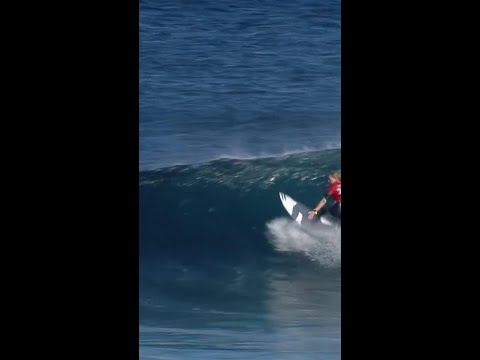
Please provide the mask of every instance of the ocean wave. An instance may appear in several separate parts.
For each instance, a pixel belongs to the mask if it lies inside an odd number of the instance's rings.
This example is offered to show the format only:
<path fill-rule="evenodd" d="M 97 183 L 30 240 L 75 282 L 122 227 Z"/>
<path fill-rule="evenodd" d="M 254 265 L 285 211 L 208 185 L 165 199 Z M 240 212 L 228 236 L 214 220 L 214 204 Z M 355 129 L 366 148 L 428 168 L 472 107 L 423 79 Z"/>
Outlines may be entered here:
<path fill-rule="evenodd" d="M 340 168 L 340 148 L 320 151 L 268 158 L 247 160 L 233 159 L 221 159 L 198 165 L 173 166 L 155 171 L 144 171 L 140 173 L 140 251 L 141 257 L 155 256 L 159 258 L 180 259 L 188 263 L 213 261 L 217 263 L 228 262 L 236 264 L 269 255 L 290 252 L 298 252 L 326 267 L 338 267 L 340 262 L 340 234 L 307 233 L 289 218 L 277 196 L 279 191 L 287 193 L 308 206 L 316 205 L 326 189 L 328 173 Z"/>

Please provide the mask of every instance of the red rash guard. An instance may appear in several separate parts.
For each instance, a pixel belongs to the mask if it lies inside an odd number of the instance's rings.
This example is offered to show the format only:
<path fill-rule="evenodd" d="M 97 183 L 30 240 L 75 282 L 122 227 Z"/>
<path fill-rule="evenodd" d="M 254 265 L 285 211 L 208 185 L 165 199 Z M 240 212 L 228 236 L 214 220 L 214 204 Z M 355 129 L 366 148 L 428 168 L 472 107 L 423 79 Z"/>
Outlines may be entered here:
<path fill-rule="evenodd" d="M 332 197 L 336 202 L 341 203 L 341 182 L 339 181 L 337 181 L 335 182 L 329 186 L 327 193 L 327 195 Z"/>

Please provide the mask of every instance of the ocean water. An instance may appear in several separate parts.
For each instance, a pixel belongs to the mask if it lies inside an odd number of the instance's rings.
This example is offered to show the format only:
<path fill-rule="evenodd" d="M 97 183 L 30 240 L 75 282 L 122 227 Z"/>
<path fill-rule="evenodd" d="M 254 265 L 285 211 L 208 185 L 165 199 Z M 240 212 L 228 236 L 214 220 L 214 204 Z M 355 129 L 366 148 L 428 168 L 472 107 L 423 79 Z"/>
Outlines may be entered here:
<path fill-rule="evenodd" d="M 315 206 L 326 190 L 328 171 L 340 169 L 340 1 L 253 1 L 178 1 L 140 0 L 140 283 L 140 359 L 340 359 L 340 315 L 341 230 L 323 229 L 314 233 L 307 232 L 290 219 L 280 203 L 278 192 L 282 191 L 309 206 Z"/>

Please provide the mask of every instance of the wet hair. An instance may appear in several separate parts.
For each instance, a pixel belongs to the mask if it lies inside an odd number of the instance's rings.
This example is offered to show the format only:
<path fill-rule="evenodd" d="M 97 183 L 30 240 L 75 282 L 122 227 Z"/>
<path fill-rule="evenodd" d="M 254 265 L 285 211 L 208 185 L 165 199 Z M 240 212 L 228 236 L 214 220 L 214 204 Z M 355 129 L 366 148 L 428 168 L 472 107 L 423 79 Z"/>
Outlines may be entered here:
<path fill-rule="evenodd" d="M 331 175 L 328 175 L 334 178 L 339 181 L 341 181 L 341 171 L 339 170 L 340 171 L 335 171 L 329 174 Z"/>

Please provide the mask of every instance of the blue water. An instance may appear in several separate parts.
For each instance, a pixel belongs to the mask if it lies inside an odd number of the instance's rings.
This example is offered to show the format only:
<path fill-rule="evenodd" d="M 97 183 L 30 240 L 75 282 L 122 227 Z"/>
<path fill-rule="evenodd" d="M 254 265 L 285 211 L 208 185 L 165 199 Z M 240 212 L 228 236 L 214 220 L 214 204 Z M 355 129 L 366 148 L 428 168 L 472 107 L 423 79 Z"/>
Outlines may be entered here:
<path fill-rule="evenodd" d="M 278 192 L 282 191 L 313 208 L 325 191 L 328 171 L 340 168 L 340 1 L 229 1 L 178 1 L 140 0 L 140 359 L 340 359 L 340 232 L 306 233 L 289 219 L 279 200 Z"/>
<path fill-rule="evenodd" d="M 243 157 L 268 155 L 340 146 L 340 2 L 331 0 L 315 1 L 228 1 L 176 1 L 140 0 L 140 166 L 142 170 L 171 165 L 205 161 L 224 156 Z"/>

